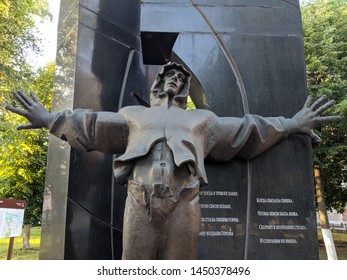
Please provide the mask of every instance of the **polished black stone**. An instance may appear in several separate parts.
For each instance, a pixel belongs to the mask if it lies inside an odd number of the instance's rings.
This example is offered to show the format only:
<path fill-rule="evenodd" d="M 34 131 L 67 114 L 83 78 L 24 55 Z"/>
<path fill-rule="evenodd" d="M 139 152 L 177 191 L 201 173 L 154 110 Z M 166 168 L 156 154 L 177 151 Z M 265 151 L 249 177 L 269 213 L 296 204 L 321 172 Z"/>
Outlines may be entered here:
<path fill-rule="evenodd" d="M 148 32 L 141 32 L 141 41 L 143 56 L 143 63 L 146 64 L 159 65 L 163 65 L 171 61 L 171 55 L 173 46 L 177 38 L 178 33 L 174 33 Z"/>
<path fill-rule="evenodd" d="M 200 7 L 215 28 L 221 33 L 232 33 L 254 35 L 258 34 L 268 35 L 272 34 L 285 35 L 300 35 L 302 32 L 300 11 L 298 7 L 287 2 L 274 0 L 275 1 L 240 1 L 244 4 L 236 4 L 234 5 L 221 1 L 194 1 L 200 3 Z M 210 33 L 209 26 L 189 0 L 183 2 L 186 4 L 178 3 L 181 1 L 161 1 L 161 3 L 155 3 L 152 1 L 143 1 L 141 15 L 141 31 L 164 32 L 179 32 L 184 33 L 188 32 L 205 33 Z M 281 3 L 280 5 L 274 2 Z"/>
<path fill-rule="evenodd" d="M 113 245 L 111 237 L 111 233 L 112 229 L 105 223 L 94 216 L 94 214 L 87 211 L 73 200 L 69 198 L 67 205 L 68 210 L 67 212 L 66 223 L 65 252 L 64 259 L 72 260 L 85 259 L 101 260 L 106 259 L 112 259 L 112 255 Z"/>

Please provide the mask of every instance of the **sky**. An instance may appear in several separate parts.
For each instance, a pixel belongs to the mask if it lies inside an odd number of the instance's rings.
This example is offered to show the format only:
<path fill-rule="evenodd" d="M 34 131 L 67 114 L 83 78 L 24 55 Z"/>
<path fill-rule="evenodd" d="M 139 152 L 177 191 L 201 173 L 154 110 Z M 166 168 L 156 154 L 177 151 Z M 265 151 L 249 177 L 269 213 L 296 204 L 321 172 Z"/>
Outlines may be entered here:
<path fill-rule="evenodd" d="M 49 62 L 55 62 L 56 53 L 57 37 L 57 27 L 59 16 L 60 0 L 46 0 L 49 4 L 50 8 L 50 12 L 53 16 L 52 23 L 48 20 L 43 23 L 39 23 L 38 26 L 40 33 L 42 33 L 41 37 L 43 42 L 43 47 L 42 45 L 43 51 L 40 56 L 35 56 L 30 60 L 33 60 L 34 64 L 33 66 L 38 67 L 36 68 L 45 66 Z"/>

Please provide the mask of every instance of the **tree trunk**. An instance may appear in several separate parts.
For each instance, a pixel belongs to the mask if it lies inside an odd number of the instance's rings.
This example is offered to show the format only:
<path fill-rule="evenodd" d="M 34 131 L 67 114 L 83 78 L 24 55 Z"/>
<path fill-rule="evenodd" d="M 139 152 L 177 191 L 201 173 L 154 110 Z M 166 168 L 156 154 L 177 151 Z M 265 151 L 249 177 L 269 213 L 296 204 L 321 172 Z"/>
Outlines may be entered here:
<path fill-rule="evenodd" d="M 324 192 L 324 188 L 322 183 L 320 174 L 320 170 L 318 166 L 315 166 L 314 170 L 316 191 L 319 217 L 322 233 L 323 239 L 325 246 L 328 260 L 337 260 L 337 256 L 335 247 L 329 223 L 326 207 Z"/>
<path fill-rule="evenodd" d="M 30 235 L 31 225 L 29 224 L 25 224 L 23 230 L 22 244 L 22 248 L 26 248 L 26 249 L 30 248 Z"/>

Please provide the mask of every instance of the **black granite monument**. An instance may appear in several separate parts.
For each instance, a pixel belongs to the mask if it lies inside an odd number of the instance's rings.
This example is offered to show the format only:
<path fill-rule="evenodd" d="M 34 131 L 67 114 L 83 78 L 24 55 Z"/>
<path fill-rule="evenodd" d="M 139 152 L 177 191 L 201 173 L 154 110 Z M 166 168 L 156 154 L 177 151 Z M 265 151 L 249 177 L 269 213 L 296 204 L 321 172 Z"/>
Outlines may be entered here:
<path fill-rule="evenodd" d="M 242 116 L 246 113 L 258 114 L 264 116 L 277 116 L 292 117 L 302 106 L 307 96 L 302 32 L 299 1 L 259 0 L 255 1 L 235 0 L 196 1 L 182 0 L 171 1 L 87 0 L 72 1 L 62 0 L 59 25 L 57 67 L 55 82 L 54 111 L 77 108 L 90 108 L 97 111 L 117 111 L 124 106 L 137 103 L 130 93 L 135 92 L 141 99 L 148 100 L 149 87 L 160 68 L 156 65 L 171 60 L 183 63 L 193 74 L 192 85 L 195 95 L 191 97 L 199 108 L 208 108 L 219 116 Z M 199 244 L 199 259 L 318 259 L 310 141 L 308 136 L 292 135 L 262 155 L 252 160 L 235 159 L 228 163 L 206 163 L 209 184 L 201 189 L 201 228 Z M 122 252 L 122 233 L 123 213 L 126 189 L 114 181 L 112 171 L 113 156 L 96 152 L 88 153 L 75 150 L 56 138 L 51 136 L 47 169 L 40 259 L 120 259 Z M 153 56 L 153 44 L 156 48 Z"/>

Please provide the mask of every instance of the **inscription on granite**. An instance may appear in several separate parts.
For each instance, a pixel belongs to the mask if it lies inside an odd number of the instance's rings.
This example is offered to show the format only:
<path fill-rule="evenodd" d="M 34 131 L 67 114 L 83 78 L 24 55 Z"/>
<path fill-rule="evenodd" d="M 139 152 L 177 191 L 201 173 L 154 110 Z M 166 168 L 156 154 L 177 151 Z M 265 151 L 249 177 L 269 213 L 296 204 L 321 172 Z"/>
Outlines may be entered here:
<path fill-rule="evenodd" d="M 259 224 L 258 223 L 259 237 L 259 243 L 272 245 L 275 244 L 300 244 L 300 237 L 307 229 L 306 225 L 297 222 L 300 221 L 298 212 L 294 210 L 299 208 L 295 205 L 295 201 L 291 198 L 269 198 L 257 197 L 256 202 L 258 210 L 257 213 Z"/>
<path fill-rule="evenodd" d="M 231 237 L 234 236 L 233 223 L 239 223 L 239 218 L 232 215 L 232 201 L 236 202 L 238 196 L 238 192 L 217 190 L 215 191 L 201 191 L 200 195 L 205 197 L 209 197 L 209 201 L 215 201 L 215 203 L 204 203 L 200 204 L 202 216 L 201 217 L 201 230 L 199 236 L 204 237 L 223 237 L 227 236 Z M 230 202 L 226 203 L 227 199 Z M 213 212 L 210 210 L 214 210 Z"/>

